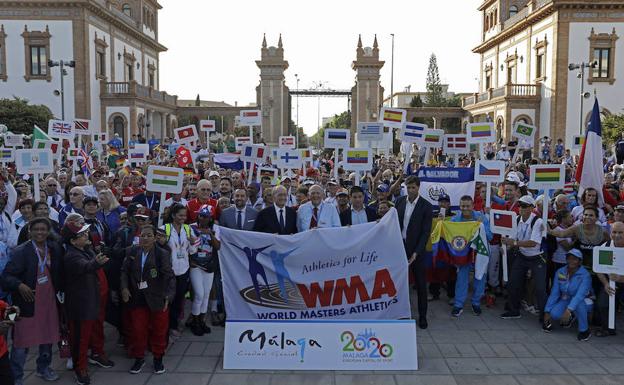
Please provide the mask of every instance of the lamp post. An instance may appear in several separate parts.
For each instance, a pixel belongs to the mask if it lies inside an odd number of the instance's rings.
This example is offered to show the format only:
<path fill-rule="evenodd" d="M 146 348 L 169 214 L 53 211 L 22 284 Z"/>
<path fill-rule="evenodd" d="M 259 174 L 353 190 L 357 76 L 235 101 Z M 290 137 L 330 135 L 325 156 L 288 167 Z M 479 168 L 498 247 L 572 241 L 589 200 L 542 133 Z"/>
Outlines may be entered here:
<path fill-rule="evenodd" d="M 393 107 L 393 103 L 394 95 L 393 91 L 394 81 L 394 42 L 395 34 L 393 33 L 391 34 L 390 34 L 392 38 L 391 53 L 391 92 L 390 107 Z"/>
<path fill-rule="evenodd" d="M 62 60 L 58 61 L 48 60 L 48 67 L 54 67 L 59 66 L 60 70 L 61 78 L 60 76 L 61 84 L 61 88 L 60 92 L 61 100 L 61 106 L 62 120 L 65 120 L 65 114 L 64 91 L 64 76 L 68 74 L 64 67 L 66 66 L 71 68 L 75 68 L 75 60 L 65 61 Z"/>
<path fill-rule="evenodd" d="M 577 76 L 580 80 L 580 95 L 579 99 L 580 103 L 579 122 L 579 134 L 583 135 L 583 99 L 591 97 L 589 92 L 586 93 L 584 90 L 585 69 L 591 69 L 596 68 L 598 64 L 597 61 L 594 61 L 590 63 L 580 62 L 582 63 L 570 63 L 568 67 L 569 71 L 579 70 Z"/>
<path fill-rule="evenodd" d="M 321 146 L 320 145 L 320 130 L 321 126 L 320 111 L 320 95 L 317 95 L 317 147 L 320 151 Z M 323 81 L 319 81 L 315 83 L 315 87 L 318 91 L 319 90 L 323 87 Z"/>
<path fill-rule="evenodd" d="M 298 135 L 299 127 L 299 105 L 298 101 L 299 97 L 298 90 L 299 92 L 299 79 L 298 74 L 295 74 L 296 82 L 297 95 L 296 96 L 296 125 L 295 129 L 296 139 L 296 147 L 299 148 L 299 133 Z"/>

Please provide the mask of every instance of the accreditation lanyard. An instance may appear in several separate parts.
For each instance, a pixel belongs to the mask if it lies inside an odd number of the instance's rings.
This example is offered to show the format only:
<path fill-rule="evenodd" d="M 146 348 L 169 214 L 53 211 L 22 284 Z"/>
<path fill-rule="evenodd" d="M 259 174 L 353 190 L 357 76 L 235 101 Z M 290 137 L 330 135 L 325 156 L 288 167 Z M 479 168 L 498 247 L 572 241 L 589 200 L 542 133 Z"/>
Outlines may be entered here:
<path fill-rule="evenodd" d="M 144 266 L 149 255 L 149 252 L 142 252 L 141 261 L 141 277 L 143 277 L 143 272 Z"/>
<path fill-rule="evenodd" d="M 152 209 L 156 196 L 154 193 L 151 198 L 151 201 L 148 202 L 147 195 L 145 197 L 146 204 L 149 209 L 152 210 Z"/>
<path fill-rule="evenodd" d="M 180 231 L 178 233 L 176 229 L 178 239 L 177 243 L 175 239 L 175 238 L 172 237 L 173 241 L 173 245 L 176 250 L 177 250 L 177 257 L 179 258 L 183 258 L 185 257 L 184 250 L 182 250 L 183 241 L 182 238 L 182 233 L 185 232 L 184 224 L 183 223 L 180 227 Z M 173 224 L 171 226 L 172 230 L 176 230 Z M 186 233 L 185 236 L 186 238 Z"/>
<path fill-rule="evenodd" d="M 48 253 L 47 244 L 44 247 L 44 257 L 41 256 L 39 249 L 33 240 L 33 245 L 38 258 L 39 264 L 38 263 L 39 271 L 40 275 L 44 275 L 45 271 L 45 268 L 47 264 Z"/>

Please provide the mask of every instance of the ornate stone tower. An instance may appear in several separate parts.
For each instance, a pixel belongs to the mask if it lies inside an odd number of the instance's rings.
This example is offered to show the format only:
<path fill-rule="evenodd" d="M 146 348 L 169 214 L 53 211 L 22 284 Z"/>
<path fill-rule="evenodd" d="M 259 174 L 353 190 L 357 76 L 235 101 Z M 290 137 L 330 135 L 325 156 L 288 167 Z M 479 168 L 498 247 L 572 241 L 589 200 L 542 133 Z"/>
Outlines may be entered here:
<path fill-rule="evenodd" d="M 362 46 L 361 34 L 358 40 L 356 52 L 356 60 L 352 62 L 352 69 L 356 72 L 355 85 L 352 89 L 352 108 L 351 131 L 352 144 L 355 144 L 355 133 L 358 122 L 366 122 L 377 121 L 379 110 L 383 102 L 383 94 L 384 90 L 380 83 L 380 71 L 385 62 L 379 60 L 379 50 L 376 35 L 375 36 L 372 48 Z"/>
<path fill-rule="evenodd" d="M 290 102 L 289 91 L 285 84 L 284 71 L 289 67 L 288 62 L 284 60 L 284 53 L 281 35 L 280 35 L 277 48 L 273 46 L 267 47 L 266 36 L 263 37 L 261 52 L 261 60 L 255 61 L 260 70 L 260 85 L 256 88 L 257 94 L 257 103 L 262 112 L 262 136 L 268 145 L 277 145 L 279 136 L 284 135 L 288 135 L 288 127 L 290 112 Z"/>

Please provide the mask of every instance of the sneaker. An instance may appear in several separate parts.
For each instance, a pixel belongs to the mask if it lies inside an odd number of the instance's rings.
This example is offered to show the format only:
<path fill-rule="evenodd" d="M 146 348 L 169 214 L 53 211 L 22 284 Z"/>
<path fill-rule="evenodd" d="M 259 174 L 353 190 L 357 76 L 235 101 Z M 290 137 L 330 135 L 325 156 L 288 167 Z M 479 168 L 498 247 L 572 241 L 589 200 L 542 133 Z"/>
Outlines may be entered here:
<path fill-rule="evenodd" d="M 578 333 L 577 338 L 580 341 L 588 341 L 591 335 L 591 331 L 588 329 L 587 331 L 581 332 Z"/>
<path fill-rule="evenodd" d="M 202 336 L 205 334 L 200 321 L 199 318 L 196 318 L 191 325 L 191 332 L 196 336 Z"/>
<path fill-rule="evenodd" d="M 166 370 L 165 369 L 162 361 L 162 357 L 160 358 L 154 358 L 153 365 L 155 374 L 161 374 L 165 373 Z"/>
<path fill-rule="evenodd" d="M 503 319 L 517 319 L 521 318 L 521 316 L 519 312 L 508 311 L 500 315 L 500 317 Z"/>
<path fill-rule="evenodd" d="M 473 314 L 477 316 L 479 316 L 483 313 L 482 312 L 480 305 L 472 305 Z"/>
<path fill-rule="evenodd" d="M 545 321 L 542 326 L 542 330 L 547 333 L 548 333 L 552 332 L 553 328 L 552 323 L 549 319 L 548 321 Z"/>
<path fill-rule="evenodd" d="M 539 315 L 539 310 L 533 305 L 528 305 L 526 309 L 525 310 L 529 313 L 533 315 Z"/>
<path fill-rule="evenodd" d="M 89 385 L 90 383 L 90 378 L 87 372 L 85 371 L 81 371 L 75 373 L 76 384 L 81 385 Z"/>
<path fill-rule="evenodd" d="M 140 373 L 142 369 L 145 364 L 145 360 L 143 359 L 135 359 L 135 361 L 133 365 L 129 371 L 132 374 L 136 374 Z"/>
<path fill-rule="evenodd" d="M 52 368 L 48 367 L 47 368 L 42 371 L 43 372 L 36 371 L 35 375 L 41 378 L 46 381 L 53 382 L 51 381 L 56 381 L 60 378 L 59 377 Z"/>
<path fill-rule="evenodd" d="M 96 365 L 102 368 L 110 368 L 114 367 L 115 363 L 109 359 L 104 355 L 92 355 L 87 358 L 89 359 L 88 360 L 89 364 Z"/>
<path fill-rule="evenodd" d="M 463 309 L 458 307 L 454 307 L 451 313 L 451 316 L 458 318 L 463 313 Z"/>

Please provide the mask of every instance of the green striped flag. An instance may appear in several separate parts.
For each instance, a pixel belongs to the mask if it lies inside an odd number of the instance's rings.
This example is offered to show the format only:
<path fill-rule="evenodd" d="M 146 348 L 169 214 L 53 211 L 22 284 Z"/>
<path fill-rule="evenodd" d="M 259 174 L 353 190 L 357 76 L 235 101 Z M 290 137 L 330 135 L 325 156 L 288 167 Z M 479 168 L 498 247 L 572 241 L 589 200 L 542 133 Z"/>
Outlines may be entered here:
<path fill-rule="evenodd" d="M 33 142 L 36 140 L 42 140 L 49 141 L 54 140 L 46 134 L 43 130 L 36 125 L 34 125 L 32 140 Z M 40 147 L 38 148 L 42 148 L 44 147 Z"/>
<path fill-rule="evenodd" d="M 179 172 L 174 171 L 160 170 L 154 170 L 153 173 L 154 177 L 151 182 L 156 185 L 171 186 L 175 186 L 178 184 L 178 180 Z"/>
<path fill-rule="evenodd" d="M 602 265 L 613 266 L 614 262 L 614 255 L 613 251 L 607 250 L 600 250 L 598 255 L 599 259 L 599 264 Z"/>

